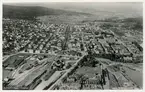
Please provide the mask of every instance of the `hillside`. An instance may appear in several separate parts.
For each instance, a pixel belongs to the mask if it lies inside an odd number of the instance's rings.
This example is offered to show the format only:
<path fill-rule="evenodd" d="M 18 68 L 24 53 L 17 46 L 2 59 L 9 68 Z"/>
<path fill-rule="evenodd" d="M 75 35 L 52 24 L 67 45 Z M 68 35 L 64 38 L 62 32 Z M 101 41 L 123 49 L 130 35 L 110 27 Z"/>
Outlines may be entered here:
<path fill-rule="evenodd" d="M 3 5 L 3 18 L 13 18 L 28 19 L 33 19 L 40 16 L 55 15 L 74 15 L 78 16 L 79 15 L 83 15 L 88 16 L 92 14 L 87 13 L 77 12 L 69 11 L 57 9 L 47 8 L 39 6 L 17 6 Z"/>

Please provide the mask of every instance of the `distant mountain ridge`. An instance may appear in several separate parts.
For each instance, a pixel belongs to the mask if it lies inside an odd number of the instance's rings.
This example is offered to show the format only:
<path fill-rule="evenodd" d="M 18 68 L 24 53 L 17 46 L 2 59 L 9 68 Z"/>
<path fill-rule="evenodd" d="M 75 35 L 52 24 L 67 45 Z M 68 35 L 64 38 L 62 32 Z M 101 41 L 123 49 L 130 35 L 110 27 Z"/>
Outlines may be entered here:
<path fill-rule="evenodd" d="M 53 15 L 84 15 L 88 16 L 93 14 L 79 12 L 69 11 L 65 10 L 57 9 L 48 8 L 39 6 L 15 6 L 7 5 L 3 5 L 3 18 L 15 18 L 26 19 L 30 19 L 35 18 L 40 16 Z"/>
<path fill-rule="evenodd" d="M 37 5 L 49 8 L 59 9 L 71 11 L 81 12 L 93 14 L 94 15 L 98 17 L 96 18 L 100 17 L 102 18 L 115 17 L 126 18 L 133 17 L 131 18 L 136 17 L 142 17 L 143 15 L 143 5 L 140 1 L 140 4 L 139 2 L 135 3 L 127 2 L 123 3 L 119 2 L 110 2 L 112 3 L 106 2 L 92 2 L 84 3 L 86 2 L 78 3 L 73 2 L 75 3 L 73 3 L 65 2 L 63 3 L 47 3 L 37 4 Z"/>

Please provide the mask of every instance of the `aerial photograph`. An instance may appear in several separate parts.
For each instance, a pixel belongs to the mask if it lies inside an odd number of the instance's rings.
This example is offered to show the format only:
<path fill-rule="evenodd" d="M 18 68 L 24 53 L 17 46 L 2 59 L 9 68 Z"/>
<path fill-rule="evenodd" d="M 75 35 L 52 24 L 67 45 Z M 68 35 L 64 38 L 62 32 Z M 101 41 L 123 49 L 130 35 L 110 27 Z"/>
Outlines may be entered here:
<path fill-rule="evenodd" d="M 5 90 L 142 90 L 143 88 L 143 2 L 38 2 L 34 3 L 26 2 L 25 3 L 19 2 L 16 3 L 3 3 L 2 30 L 2 75 L 2 89 Z"/>

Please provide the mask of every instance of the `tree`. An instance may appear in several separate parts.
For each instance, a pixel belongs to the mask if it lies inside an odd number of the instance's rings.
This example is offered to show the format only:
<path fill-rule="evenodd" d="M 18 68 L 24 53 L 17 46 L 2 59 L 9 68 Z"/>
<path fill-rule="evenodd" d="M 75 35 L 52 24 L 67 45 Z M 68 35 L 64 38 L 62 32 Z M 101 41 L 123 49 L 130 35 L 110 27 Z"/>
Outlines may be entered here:
<path fill-rule="evenodd" d="M 80 86 L 81 84 L 80 89 L 83 89 L 84 83 L 85 85 L 85 82 L 88 78 L 84 75 L 82 73 L 80 80 Z"/>

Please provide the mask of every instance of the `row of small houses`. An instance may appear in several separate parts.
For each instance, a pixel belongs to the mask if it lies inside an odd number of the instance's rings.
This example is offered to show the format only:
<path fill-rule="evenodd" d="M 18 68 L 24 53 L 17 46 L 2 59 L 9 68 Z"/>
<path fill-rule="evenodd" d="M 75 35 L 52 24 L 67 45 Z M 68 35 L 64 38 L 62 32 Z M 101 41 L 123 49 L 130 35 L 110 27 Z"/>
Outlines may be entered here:
<path fill-rule="evenodd" d="M 61 51 L 54 48 L 55 49 L 47 50 L 38 50 L 28 49 L 23 50 L 25 51 L 20 51 L 22 52 L 35 53 L 42 53 L 55 54 L 63 54 L 77 56 L 82 56 L 82 53 L 81 53 L 77 51 L 72 50 L 68 51 Z"/>
<path fill-rule="evenodd" d="M 142 56 L 133 56 L 132 54 L 122 54 L 108 53 L 109 54 L 103 53 L 97 53 L 99 54 L 96 53 L 94 54 L 93 55 L 93 56 L 98 57 L 110 59 L 110 60 L 120 62 L 128 63 L 132 63 L 136 61 L 137 61 L 141 62 L 142 58 L 141 60 Z M 140 57 L 140 59 L 138 58 Z"/>

